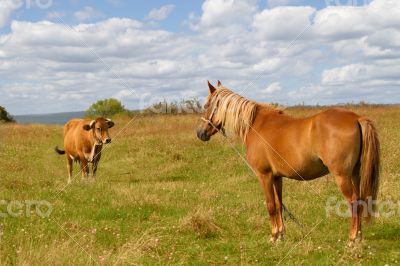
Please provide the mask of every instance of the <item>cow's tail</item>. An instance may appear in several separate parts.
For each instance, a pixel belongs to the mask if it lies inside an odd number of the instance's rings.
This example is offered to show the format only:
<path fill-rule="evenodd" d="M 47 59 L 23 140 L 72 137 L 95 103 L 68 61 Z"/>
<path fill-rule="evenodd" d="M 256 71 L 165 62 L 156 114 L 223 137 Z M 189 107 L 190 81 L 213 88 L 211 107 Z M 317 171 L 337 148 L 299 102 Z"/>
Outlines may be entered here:
<path fill-rule="evenodd" d="M 371 210 L 374 210 L 375 205 L 377 205 L 372 202 L 375 201 L 377 197 L 379 186 L 380 158 L 380 144 L 378 136 L 377 131 L 372 121 L 366 118 L 360 118 L 358 121 L 361 129 L 362 137 L 362 148 L 360 160 L 360 193 L 361 198 L 368 206 L 368 211 L 364 211 L 363 213 L 367 213 L 367 222 L 373 216 Z"/>
<path fill-rule="evenodd" d="M 65 154 L 65 151 L 64 150 L 60 150 L 57 145 L 55 148 L 55 150 L 56 152 L 61 155 Z"/>

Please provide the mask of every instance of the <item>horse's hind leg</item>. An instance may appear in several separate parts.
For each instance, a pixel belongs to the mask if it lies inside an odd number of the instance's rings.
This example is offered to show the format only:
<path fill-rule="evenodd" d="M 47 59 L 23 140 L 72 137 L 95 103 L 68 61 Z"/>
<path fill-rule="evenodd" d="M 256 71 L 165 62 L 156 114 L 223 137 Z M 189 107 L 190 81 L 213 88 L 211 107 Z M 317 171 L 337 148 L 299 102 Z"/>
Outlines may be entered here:
<path fill-rule="evenodd" d="M 274 182 L 274 194 L 275 202 L 277 213 L 276 220 L 278 228 L 278 239 L 279 239 L 283 240 L 284 238 L 285 230 L 282 213 L 282 177 L 275 177 Z"/>
<path fill-rule="evenodd" d="M 258 177 L 263 190 L 267 205 L 267 207 L 271 223 L 271 237 L 270 241 L 273 242 L 277 241 L 278 235 L 277 214 L 277 210 L 275 202 L 274 187 L 274 178 L 272 174 L 273 173 L 261 174 L 263 173 L 258 173 L 257 175 Z"/>
<path fill-rule="evenodd" d="M 362 219 L 361 215 L 362 207 L 359 203 L 360 196 L 359 185 L 359 180 L 356 178 L 352 179 L 351 176 L 345 175 L 335 175 L 336 182 L 347 201 L 349 205 L 352 217 L 351 220 L 350 237 L 350 241 L 361 240 L 361 219 Z"/>

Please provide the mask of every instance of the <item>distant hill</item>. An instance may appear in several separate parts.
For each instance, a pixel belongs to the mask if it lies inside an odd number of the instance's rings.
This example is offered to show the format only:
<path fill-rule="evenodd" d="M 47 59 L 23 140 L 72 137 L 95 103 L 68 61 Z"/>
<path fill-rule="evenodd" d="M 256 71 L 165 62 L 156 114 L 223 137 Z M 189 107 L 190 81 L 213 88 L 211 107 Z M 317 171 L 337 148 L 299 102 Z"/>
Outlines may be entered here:
<path fill-rule="evenodd" d="M 34 123 L 41 124 L 64 124 L 69 120 L 72 118 L 80 118 L 84 117 L 85 112 L 81 111 L 82 112 L 76 112 L 54 113 L 50 114 L 30 115 L 19 115 L 13 116 L 17 123 L 28 124 Z"/>

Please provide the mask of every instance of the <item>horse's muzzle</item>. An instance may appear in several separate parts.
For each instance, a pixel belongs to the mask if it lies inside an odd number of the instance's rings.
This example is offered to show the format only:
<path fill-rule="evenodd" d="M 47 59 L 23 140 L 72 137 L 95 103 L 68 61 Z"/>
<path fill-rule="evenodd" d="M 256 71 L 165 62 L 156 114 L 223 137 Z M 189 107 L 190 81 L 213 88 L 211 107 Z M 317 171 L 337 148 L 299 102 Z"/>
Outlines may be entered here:
<path fill-rule="evenodd" d="M 198 130 L 197 132 L 197 136 L 200 140 L 205 141 L 211 140 L 210 139 L 210 137 L 205 130 Z"/>

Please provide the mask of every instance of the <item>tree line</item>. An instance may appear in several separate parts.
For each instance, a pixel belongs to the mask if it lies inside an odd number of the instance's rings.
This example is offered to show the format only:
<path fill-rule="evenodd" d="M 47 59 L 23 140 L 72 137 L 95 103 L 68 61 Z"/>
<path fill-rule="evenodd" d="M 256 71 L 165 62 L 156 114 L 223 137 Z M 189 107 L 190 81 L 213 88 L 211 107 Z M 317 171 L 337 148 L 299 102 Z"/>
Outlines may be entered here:
<path fill-rule="evenodd" d="M 86 117 L 96 117 L 100 116 L 107 117 L 111 117 L 117 115 L 130 115 L 139 113 L 147 115 L 154 114 L 183 114 L 198 113 L 203 111 L 203 108 L 200 102 L 197 98 L 183 99 L 179 101 L 173 101 L 169 102 L 166 100 L 154 103 L 148 107 L 141 110 L 137 110 L 133 111 L 127 109 L 119 100 L 112 98 L 108 99 L 100 100 L 90 106 L 88 110 L 87 109 L 85 113 Z"/>

